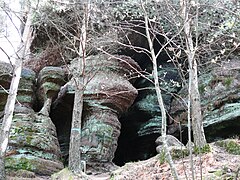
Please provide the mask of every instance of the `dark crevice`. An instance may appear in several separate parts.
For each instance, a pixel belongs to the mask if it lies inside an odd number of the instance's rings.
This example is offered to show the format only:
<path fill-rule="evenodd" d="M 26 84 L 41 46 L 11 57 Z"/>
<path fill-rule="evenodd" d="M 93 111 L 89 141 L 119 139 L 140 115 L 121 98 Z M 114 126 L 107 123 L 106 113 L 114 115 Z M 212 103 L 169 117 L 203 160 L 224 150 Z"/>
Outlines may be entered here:
<path fill-rule="evenodd" d="M 50 117 L 55 125 L 56 126 L 58 141 L 59 141 L 62 158 L 64 165 L 67 165 L 68 163 L 69 146 L 70 138 L 70 133 L 72 117 L 73 104 L 74 96 L 72 95 L 66 95 L 62 100 L 57 106 L 51 109 Z"/>
<path fill-rule="evenodd" d="M 128 111 L 120 120 L 121 124 L 122 124 L 120 137 L 119 138 L 118 145 L 113 162 L 122 167 L 125 163 L 134 161 L 145 160 L 154 156 L 157 154 L 155 141 L 160 135 L 161 123 L 152 125 L 150 121 L 155 118 L 161 119 L 161 114 L 156 98 L 157 98 L 155 92 L 154 85 L 146 79 L 142 78 L 138 78 L 134 85 L 138 89 L 149 87 L 153 89 L 138 90 L 138 96 L 135 101 L 132 107 Z M 158 58 L 158 65 L 164 68 L 168 72 L 165 76 L 165 78 L 168 82 L 171 79 L 175 81 L 179 81 L 178 73 L 174 71 L 172 72 L 173 64 L 166 62 L 171 58 L 163 51 Z M 138 60 L 140 67 L 150 73 L 152 72 L 152 64 L 149 58 L 144 55 L 133 55 L 133 57 L 144 58 Z M 154 41 L 154 45 L 155 53 L 159 51 L 164 40 L 161 36 L 160 39 Z M 164 92 L 164 100 L 167 105 L 166 108 L 170 108 L 172 97 L 168 92 Z M 145 125 L 146 127 L 145 134 L 138 134 Z M 156 99 L 153 101 L 148 101 L 148 97 L 153 97 Z M 142 106 L 144 102 L 147 107 L 145 107 L 150 109 L 145 109 Z M 147 128 L 148 125 L 152 126 L 152 130 Z M 168 124 L 172 124 L 172 122 L 168 122 Z M 161 78 L 162 74 L 158 76 Z M 179 87 L 177 91 L 180 89 Z"/>

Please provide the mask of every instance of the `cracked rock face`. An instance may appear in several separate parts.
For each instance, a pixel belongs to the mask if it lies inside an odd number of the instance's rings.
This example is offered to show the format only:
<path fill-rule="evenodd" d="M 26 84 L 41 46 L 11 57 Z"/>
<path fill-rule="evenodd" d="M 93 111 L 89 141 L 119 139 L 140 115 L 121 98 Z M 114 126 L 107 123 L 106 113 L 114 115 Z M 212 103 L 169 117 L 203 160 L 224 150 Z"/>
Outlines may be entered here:
<path fill-rule="evenodd" d="M 218 67 L 213 68 L 211 72 L 206 74 L 202 74 L 199 78 L 199 90 L 201 97 L 201 102 L 203 113 L 203 122 L 207 139 L 210 141 L 220 138 L 225 138 L 230 136 L 239 135 L 240 121 L 240 100 L 239 96 L 240 92 L 240 63 L 239 59 L 238 59 L 227 62 L 224 62 Z M 171 114 L 175 120 L 182 123 L 183 126 L 186 126 L 187 120 L 187 115 L 183 101 L 175 99 L 172 104 Z M 189 87 L 185 87 L 180 91 L 180 95 L 187 103 L 187 88 Z"/>

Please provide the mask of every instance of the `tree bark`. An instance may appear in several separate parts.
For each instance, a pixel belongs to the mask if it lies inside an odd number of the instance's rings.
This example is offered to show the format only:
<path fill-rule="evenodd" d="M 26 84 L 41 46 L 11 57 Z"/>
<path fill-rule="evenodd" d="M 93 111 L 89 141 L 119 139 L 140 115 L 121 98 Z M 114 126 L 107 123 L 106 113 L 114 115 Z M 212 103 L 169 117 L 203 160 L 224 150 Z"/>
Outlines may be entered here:
<path fill-rule="evenodd" d="M 75 173 L 80 173 L 81 171 L 81 148 L 80 150 L 81 142 L 81 122 L 83 106 L 83 89 L 81 88 L 76 88 L 75 93 L 74 103 L 73 112 L 72 124 L 71 131 L 70 143 L 69 154 L 69 169 Z"/>
<path fill-rule="evenodd" d="M 192 85 L 192 92 L 190 96 L 191 96 L 192 106 L 191 105 L 192 117 L 192 125 L 193 133 L 194 143 L 197 147 L 202 148 L 207 144 L 204 132 L 202 119 L 203 121 L 202 113 L 200 96 L 198 88 L 198 82 L 197 67 L 197 63 L 195 59 L 193 59 L 192 64 L 193 62 L 193 66 L 191 70 L 192 74 L 191 76 L 192 80 L 191 87 Z"/>
<path fill-rule="evenodd" d="M 80 55 L 78 65 L 77 72 L 74 76 L 75 86 L 75 94 L 73 112 L 72 124 L 71 131 L 70 139 L 69 158 L 69 168 L 72 172 L 77 173 L 81 173 L 82 169 L 81 168 L 81 126 L 82 119 L 83 103 L 83 97 L 85 85 L 85 67 L 86 53 L 85 48 L 86 50 L 87 33 L 87 29 L 89 17 L 90 2 L 88 1 L 87 3 L 83 3 L 84 9 L 85 11 L 84 16 L 82 20 L 81 32 L 78 38 L 79 38 L 80 41 L 79 52 L 78 54 Z"/>
<path fill-rule="evenodd" d="M 191 109 L 190 110 L 192 122 L 192 127 L 194 142 L 195 146 L 201 148 L 205 146 L 207 144 L 204 132 L 202 120 L 203 119 L 202 114 L 201 104 L 199 91 L 198 88 L 198 80 L 197 67 L 197 63 L 195 57 L 195 49 L 192 38 L 191 28 L 190 23 L 191 25 L 191 18 L 189 18 L 189 2 L 186 0 L 180 0 L 180 5 L 182 9 L 182 14 L 181 14 L 183 21 L 184 30 L 187 49 L 186 51 L 188 60 L 189 68 L 189 84 L 191 91 L 190 93 L 189 91 L 190 101 L 190 105 Z"/>
<path fill-rule="evenodd" d="M 148 44 L 150 49 L 151 57 L 153 65 L 153 71 L 154 83 L 157 96 L 158 103 L 161 111 L 162 120 L 161 133 L 161 134 L 163 138 L 163 148 L 165 152 L 167 157 L 166 157 L 170 166 L 174 179 L 179 179 L 178 174 L 175 167 L 170 153 L 168 147 L 166 139 L 166 125 L 167 127 L 166 111 L 165 109 L 161 91 L 158 78 L 157 63 L 157 59 L 156 55 L 154 51 L 153 45 L 150 34 L 149 29 L 148 23 L 149 23 L 148 17 L 145 10 L 145 21 L 146 35 L 148 42 Z"/>
<path fill-rule="evenodd" d="M 21 76 L 22 67 L 22 63 L 25 58 L 27 52 L 29 47 L 30 47 L 29 42 L 31 45 L 31 39 L 32 41 L 31 34 L 32 36 L 31 23 L 32 25 L 31 18 L 32 13 L 31 9 L 28 14 L 27 20 L 24 31 L 23 35 L 19 48 L 19 53 L 15 55 L 17 56 L 14 64 L 13 75 L 9 91 L 9 93 L 5 107 L 3 120 L 0 135 L 0 180 L 4 180 L 6 179 L 5 168 L 5 162 L 4 164 L 6 150 L 8 145 L 9 137 L 10 130 L 12 121 L 15 104 L 16 99 L 17 95 L 18 87 Z"/>

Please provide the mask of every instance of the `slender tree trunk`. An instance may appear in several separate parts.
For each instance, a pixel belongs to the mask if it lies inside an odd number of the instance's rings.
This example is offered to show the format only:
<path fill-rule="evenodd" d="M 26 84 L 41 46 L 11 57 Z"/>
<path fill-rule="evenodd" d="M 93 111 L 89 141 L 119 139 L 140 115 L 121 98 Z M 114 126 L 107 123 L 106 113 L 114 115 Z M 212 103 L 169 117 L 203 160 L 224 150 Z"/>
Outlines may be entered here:
<path fill-rule="evenodd" d="M 6 179 L 5 171 L 5 167 L 4 160 L 7 147 L 8 146 L 9 136 L 11 126 L 13 115 L 15 104 L 17 93 L 19 83 L 21 74 L 22 66 L 22 59 L 17 59 L 15 63 L 15 65 L 13 73 L 13 77 L 11 83 L 8 97 L 7 102 L 5 106 L 4 116 L 3 119 L 1 131 L 0 142 L 0 180 L 2 180 Z"/>
<path fill-rule="evenodd" d="M 81 171 L 81 148 L 80 150 L 81 142 L 81 122 L 83 106 L 83 89 L 78 87 L 80 86 L 78 85 L 75 90 L 75 96 L 74 101 L 73 114 L 72 123 L 70 140 L 69 159 L 69 169 L 75 173 L 80 173 Z"/>
<path fill-rule="evenodd" d="M 6 179 L 5 168 L 5 164 L 4 162 L 6 150 L 8 145 L 9 137 L 10 130 L 12 121 L 15 104 L 18 88 L 19 83 L 21 75 L 22 67 L 22 63 L 25 58 L 27 52 L 29 47 L 30 47 L 29 43 L 31 43 L 32 37 L 31 38 L 32 33 L 31 26 L 31 17 L 32 11 L 30 10 L 28 14 L 27 20 L 24 31 L 22 39 L 19 47 L 19 54 L 16 54 L 17 58 L 16 58 L 14 67 L 13 71 L 13 75 L 10 87 L 9 93 L 5 107 L 3 120 L 0 135 L 0 180 L 4 180 Z"/>
<path fill-rule="evenodd" d="M 189 17 L 189 13 L 190 9 L 189 8 L 189 4 L 188 0 L 180 0 L 180 5 L 182 9 L 182 18 L 184 22 L 183 26 L 184 26 L 185 39 L 186 39 L 187 52 L 189 68 L 189 86 L 191 86 L 191 94 L 189 94 L 190 98 L 190 105 L 191 109 L 190 109 L 192 121 L 192 126 L 194 142 L 195 146 L 201 148 L 205 146 L 206 144 L 206 140 L 203 128 L 202 118 L 203 120 L 202 113 L 201 104 L 199 91 L 198 86 L 197 63 L 195 57 L 195 50 L 192 38 L 191 28 L 190 23 L 191 25 L 191 20 Z"/>
<path fill-rule="evenodd" d="M 197 63 L 195 59 L 193 59 L 192 64 L 193 62 L 193 66 L 191 71 L 192 73 L 192 85 L 191 83 L 192 89 L 191 98 L 192 104 L 191 108 L 192 114 L 192 125 L 193 133 L 194 143 L 197 147 L 202 148 L 207 144 L 204 132 L 202 119 L 203 121 L 201 105 L 200 96 L 198 88 L 198 82 L 197 67 Z"/>
<path fill-rule="evenodd" d="M 163 147 L 167 157 L 168 162 L 170 166 L 174 179 L 179 179 L 178 176 L 178 174 L 175 167 L 170 153 L 168 147 L 166 140 L 166 124 L 167 126 L 166 117 L 166 111 L 165 109 L 161 91 L 158 78 L 157 63 L 157 58 L 153 48 L 153 45 L 149 31 L 149 28 L 148 23 L 149 23 L 147 14 L 145 12 L 145 22 L 146 34 L 149 46 L 150 49 L 153 66 L 153 70 L 154 82 L 156 92 L 159 106 L 161 110 L 162 121 L 161 134 L 163 138 Z"/>
<path fill-rule="evenodd" d="M 85 70 L 86 49 L 87 33 L 87 27 L 88 23 L 89 15 L 90 2 L 88 2 L 83 4 L 85 12 L 82 20 L 81 33 L 79 36 L 80 41 L 79 52 L 80 57 L 79 58 L 78 66 L 77 71 L 78 71 L 74 78 L 75 84 L 75 94 L 73 112 L 72 124 L 71 131 L 70 139 L 69 158 L 69 168 L 72 172 L 76 173 L 80 173 L 81 171 L 81 124 L 82 120 L 83 102 L 83 97 L 85 85 L 85 76 L 84 78 Z"/>

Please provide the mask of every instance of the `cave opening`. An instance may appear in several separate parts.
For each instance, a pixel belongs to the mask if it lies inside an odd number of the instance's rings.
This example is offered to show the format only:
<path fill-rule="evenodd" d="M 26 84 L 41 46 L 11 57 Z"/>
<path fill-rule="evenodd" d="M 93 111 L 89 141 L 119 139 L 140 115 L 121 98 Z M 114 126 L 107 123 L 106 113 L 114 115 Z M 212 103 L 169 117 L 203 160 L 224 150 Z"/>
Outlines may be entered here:
<path fill-rule="evenodd" d="M 149 159 L 157 154 L 155 140 L 160 136 L 161 128 L 161 112 L 159 108 L 155 91 L 154 86 L 150 81 L 145 78 L 138 78 L 134 84 L 135 88 L 139 89 L 138 96 L 135 101 L 131 108 L 120 118 L 121 126 L 121 133 L 118 142 L 118 146 L 113 161 L 116 165 L 123 166 L 125 163 L 130 162 Z M 164 51 L 159 54 L 157 61 L 158 66 L 164 69 L 167 73 L 159 71 L 159 79 L 163 79 L 162 77 L 164 76 L 164 80 L 168 81 L 172 80 L 181 81 L 178 75 L 178 71 L 171 71 L 175 68 L 173 64 L 167 61 L 172 58 Z M 137 61 L 143 71 L 144 70 L 151 75 L 152 72 L 152 63 L 148 55 L 141 53 L 132 53 L 131 57 L 136 61 Z M 155 54 L 161 49 L 161 45 L 165 40 L 163 36 L 157 35 L 153 43 Z M 165 92 L 163 95 L 164 100 L 167 105 L 167 110 L 169 110 L 172 98 L 172 96 Z M 170 122 L 168 117 L 167 121 L 169 125 L 174 122 Z M 144 89 L 151 87 L 153 88 L 149 90 Z M 179 91 L 180 87 L 175 90 Z"/>
<path fill-rule="evenodd" d="M 139 102 L 148 97 L 148 93 L 150 93 L 151 97 L 154 97 L 155 92 L 154 88 L 149 91 L 139 91 L 139 94 L 131 108 L 128 111 L 128 112 L 122 115 L 119 120 L 121 124 L 121 132 L 118 141 L 117 149 L 114 157 L 113 162 L 117 165 L 122 166 L 127 162 L 143 160 L 153 157 L 157 154 L 156 149 L 155 141 L 160 135 L 161 120 L 159 107 L 158 107 L 156 99 L 152 99 L 154 102 L 150 105 L 150 112 L 147 112 L 149 109 L 145 110 L 139 109 Z M 70 132 L 71 126 L 73 105 L 74 99 L 74 94 L 67 94 L 57 106 L 58 107 L 52 107 L 51 110 L 50 116 L 57 129 L 57 134 L 60 147 L 64 164 L 66 166 L 68 162 L 68 156 L 70 137 Z M 141 68 L 151 74 L 152 69 L 152 65 L 151 61 L 147 55 L 143 53 L 139 53 L 130 51 L 132 52 L 125 52 L 125 56 L 131 54 L 131 57 L 138 63 Z M 143 83 L 146 88 L 152 83 L 145 79 L 138 78 L 134 84 L 136 89 L 143 88 Z M 158 62 L 160 65 L 166 63 L 169 58 L 167 54 L 163 52 L 158 58 Z M 154 41 L 154 48 L 156 52 L 161 48 L 161 44 L 159 44 L 165 40 L 161 37 L 156 36 L 158 39 Z"/>
<path fill-rule="evenodd" d="M 140 112 L 136 112 L 136 113 L 122 117 L 120 120 L 122 126 L 121 129 L 121 133 L 118 140 L 118 144 L 113 161 L 116 165 L 121 166 L 122 166 L 129 162 L 133 162 L 141 160 L 145 160 L 154 156 L 157 154 L 156 149 L 155 141 L 160 135 L 160 133 L 154 133 L 142 136 L 139 136 L 138 132 L 144 122 L 146 122 L 148 118 L 148 115 L 145 115 Z"/>
<path fill-rule="evenodd" d="M 51 108 L 50 117 L 55 125 L 57 133 L 57 135 L 60 147 L 62 157 L 61 157 L 65 167 L 66 166 L 68 165 L 69 146 L 70 140 L 70 134 L 72 118 L 72 112 L 73 108 L 74 96 L 73 94 L 66 94 L 68 95 L 64 96 L 62 100 L 56 105 L 58 106 L 52 106 Z"/>

